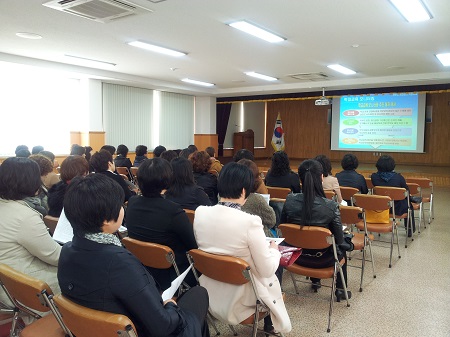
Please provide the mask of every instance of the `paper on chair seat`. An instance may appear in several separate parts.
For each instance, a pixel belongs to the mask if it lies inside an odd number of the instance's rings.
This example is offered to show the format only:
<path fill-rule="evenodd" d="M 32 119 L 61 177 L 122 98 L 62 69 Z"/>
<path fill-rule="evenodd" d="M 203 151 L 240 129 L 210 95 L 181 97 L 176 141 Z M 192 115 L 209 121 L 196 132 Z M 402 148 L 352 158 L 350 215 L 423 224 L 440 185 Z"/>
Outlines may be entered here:
<path fill-rule="evenodd" d="M 191 264 L 186 270 L 175 279 L 171 282 L 171 286 L 169 288 L 165 290 L 161 296 L 164 302 L 165 300 L 171 299 L 178 290 L 180 286 L 185 278 L 187 274 L 193 266 L 193 264 Z"/>

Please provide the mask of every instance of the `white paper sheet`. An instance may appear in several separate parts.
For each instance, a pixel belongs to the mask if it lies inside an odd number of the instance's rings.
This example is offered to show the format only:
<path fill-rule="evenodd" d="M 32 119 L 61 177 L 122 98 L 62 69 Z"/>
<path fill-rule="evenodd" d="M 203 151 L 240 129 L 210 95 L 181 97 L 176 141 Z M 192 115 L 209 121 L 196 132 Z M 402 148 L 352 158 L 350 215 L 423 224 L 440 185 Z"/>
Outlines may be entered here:
<path fill-rule="evenodd" d="M 270 241 L 274 241 L 276 244 L 280 244 L 283 240 L 284 242 L 284 238 L 278 238 L 266 237 L 266 240 L 270 246 Z"/>
<path fill-rule="evenodd" d="M 183 273 L 171 282 L 171 286 L 167 289 L 165 290 L 161 296 L 164 302 L 165 300 L 171 299 L 178 290 L 180 286 L 185 278 L 188 272 L 189 272 L 193 265 L 191 264 Z"/>
<path fill-rule="evenodd" d="M 264 197 L 264 198 L 268 205 L 270 201 L 270 194 L 259 194 Z"/>
<path fill-rule="evenodd" d="M 65 215 L 64 209 L 63 209 L 60 216 L 53 235 L 53 239 L 58 242 L 63 244 L 69 241 L 72 241 L 73 235 L 73 229 L 70 223 Z"/>

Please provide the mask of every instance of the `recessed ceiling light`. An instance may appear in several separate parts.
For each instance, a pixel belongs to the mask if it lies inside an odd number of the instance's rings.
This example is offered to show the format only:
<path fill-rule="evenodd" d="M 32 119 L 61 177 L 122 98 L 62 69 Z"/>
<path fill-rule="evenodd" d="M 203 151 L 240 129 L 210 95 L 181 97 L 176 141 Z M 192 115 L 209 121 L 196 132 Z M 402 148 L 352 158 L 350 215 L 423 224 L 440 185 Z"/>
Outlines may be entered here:
<path fill-rule="evenodd" d="M 174 50 L 158 46 L 143 42 L 139 41 L 133 41 L 128 43 L 129 45 L 148 50 L 152 51 L 171 56 L 178 56 L 176 57 L 188 55 L 186 54 L 188 53 L 181 52 Z"/>
<path fill-rule="evenodd" d="M 348 75 L 356 74 L 356 72 L 350 69 L 338 64 L 331 64 L 333 65 L 328 65 L 327 67 L 343 74 Z"/>
<path fill-rule="evenodd" d="M 428 10 L 425 6 L 421 0 L 389 0 L 393 5 L 408 22 L 415 22 L 428 20 L 432 18 L 432 17 Z"/>
<path fill-rule="evenodd" d="M 64 56 L 71 59 L 73 61 L 77 64 L 85 66 L 100 66 L 98 65 L 105 66 L 111 66 L 113 67 L 117 65 L 114 63 L 97 60 L 87 58 L 76 56 L 65 54 Z"/>
<path fill-rule="evenodd" d="M 239 22 L 235 22 L 228 24 L 228 25 L 234 28 L 238 29 L 251 35 L 255 36 L 268 42 L 274 43 L 279 42 L 286 40 L 286 39 L 276 35 L 256 26 L 245 21 L 237 21 Z"/>
<path fill-rule="evenodd" d="M 42 39 L 42 36 L 34 33 L 23 32 L 19 32 L 15 34 L 17 35 L 16 36 L 23 38 L 30 39 Z"/>
<path fill-rule="evenodd" d="M 257 78 L 262 79 L 268 81 L 275 81 L 279 79 L 274 77 L 269 76 L 254 72 L 245 72 L 246 75 Z"/>
<path fill-rule="evenodd" d="M 442 53 L 440 54 L 436 54 L 436 56 L 442 64 L 444 66 L 450 66 L 450 53 Z"/>
<path fill-rule="evenodd" d="M 196 80 L 194 80 L 187 78 L 185 78 L 181 81 L 193 84 L 202 86 L 211 87 L 215 85 L 215 84 L 210 83 Z"/>

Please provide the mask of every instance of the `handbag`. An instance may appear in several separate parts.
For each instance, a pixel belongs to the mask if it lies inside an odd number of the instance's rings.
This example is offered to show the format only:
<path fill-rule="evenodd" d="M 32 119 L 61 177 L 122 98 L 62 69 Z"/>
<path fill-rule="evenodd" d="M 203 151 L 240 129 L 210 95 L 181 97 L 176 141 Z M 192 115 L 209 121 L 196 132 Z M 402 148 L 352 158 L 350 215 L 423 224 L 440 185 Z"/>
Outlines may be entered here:
<path fill-rule="evenodd" d="M 287 266 L 291 266 L 298 258 L 301 254 L 302 252 L 302 248 L 286 246 L 283 246 L 279 245 L 278 248 L 281 254 L 280 262 L 280 266 L 287 267 Z"/>
<path fill-rule="evenodd" d="M 341 250 L 348 251 L 353 251 L 354 249 L 354 245 L 352 241 L 353 236 L 355 236 L 351 233 L 347 233 L 345 232 L 343 233 L 344 239 L 343 243 L 339 245 L 339 247 Z"/>
<path fill-rule="evenodd" d="M 390 221 L 389 213 L 389 209 L 385 209 L 387 210 L 379 210 L 381 211 L 375 210 L 365 210 L 366 218 L 366 222 L 371 223 L 379 223 L 388 224 Z"/>

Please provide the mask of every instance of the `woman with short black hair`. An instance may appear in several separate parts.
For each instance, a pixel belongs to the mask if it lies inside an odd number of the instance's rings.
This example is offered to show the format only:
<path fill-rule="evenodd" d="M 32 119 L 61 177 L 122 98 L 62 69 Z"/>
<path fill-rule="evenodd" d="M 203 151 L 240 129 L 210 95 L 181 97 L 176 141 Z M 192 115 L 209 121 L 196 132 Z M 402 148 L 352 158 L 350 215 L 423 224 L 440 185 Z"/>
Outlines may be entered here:
<path fill-rule="evenodd" d="M 350 153 L 345 154 L 341 162 L 342 169 L 344 170 L 336 174 L 336 177 L 340 186 L 351 187 L 356 188 L 363 194 L 367 194 L 368 190 L 365 178 L 360 174 L 356 172 L 356 168 L 357 168 L 359 164 L 358 160 L 356 156 Z"/>
<path fill-rule="evenodd" d="M 26 203 L 23 199 L 35 196 L 42 183 L 38 164 L 30 159 L 13 157 L 5 160 L 0 167 L 0 263 L 4 263 L 19 271 L 47 282 L 52 289 L 54 293 L 59 293 L 59 289 L 56 274 L 61 247 L 51 237 L 40 213 Z M 3 291 L 0 294 L 0 302 L 9 303 Z"/>
<path fill-rule="evenodd" d="M 165 194 L 166 199 L 174 202 L 180 205 L 181 208 L 186 209 L 194 210 L 201 205 L 210 206 L 211 204 L 208 196 L 205 192 L 203 188 L 195 184 L 193 173 L 192 163 L 187 158 L 174 158 L 170 163 L 173 171 L 173 179 L 171 184 Z"/>
<path fill-rule="evenodd" d="M 135 159 L 133 165 L 135 167 L 139 167 L 146 159 L 147 161 L 147 146 L 143 145 L 137 145 L 135 149 Z"/>
<path fill-rule="evenodd" d="M 180 271 L 184 271 L 189 265 L 186 255 L 186 252 L 197 247 L 192 226 L 184 210 L 177 204 L 162 197 L 161 193 L 169 187 L 172 181 L 172 170 L 170 164 L 165 160 L 161 158 L 153 158 L 143 162 L 139 168 L 137 174 L 139 187 L 143 196 L 134 196 L 129 199 L 126 216 L 126 222 L 128 231 L 128 235 L 132 238 L 143 241 L 156 243 L 168 246 L 174 251 L 176 262 Z M 176 277 L 174 268 L 163 270 L 148 268 L 163 290 L 170 286 L 171 281 Z M 189 273 L 187 279 L 188 284 L 195 285 L 196 283 L 192 273 Z"/>
<path fill-rule="evenodd" d="M 94 309 L 125 315 L 135 324 L 138 336 L 177 336 L 181 337 L 202 336 L 209 336 L 205 320 L 208 306 L 208 295 L 204 288 L 198 287 L 191 288 L 176 301 L 170 299 L 163 302 L 159 291 L 153 278 L 134 255 L 123 248 L 118 238 L 113 234 L 121 225 L 124 215 L 122 204 L 124 196 L 122 188 L 114 181 L 102 175 L 92 174 L 86 177 L 74 179 L 67 192 L 64 204 L 65 213 L 73 229 L 74 235 L 72 242 L 66 243 L 62 249 L 58 274 L 58 280 L 64 296 L 81 305 Z"/>
<path fill-rule="evenodd" d="M 289 159 L 287 155 L 284 151 L 276 151 L 272 156 L 271 168 L 269 170 L 265 178 L 265 182 L 266 186 L 275 187 L 290 188 L 293 193 L 301 193 L 300 182 L 298 175 L 291 170 L 290 165 Z"/>

